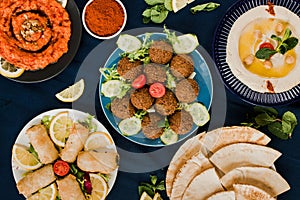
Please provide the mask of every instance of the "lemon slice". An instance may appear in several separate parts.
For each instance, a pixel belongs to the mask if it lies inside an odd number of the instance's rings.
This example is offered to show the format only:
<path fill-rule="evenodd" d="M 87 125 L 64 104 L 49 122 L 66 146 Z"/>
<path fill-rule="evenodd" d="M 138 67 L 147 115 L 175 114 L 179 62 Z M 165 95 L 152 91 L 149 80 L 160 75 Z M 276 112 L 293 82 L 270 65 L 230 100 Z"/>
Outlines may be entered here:
<path fill-rule="evenodd" d="M 3 76 L 10 78 L 16 78 L 20 76 L 24 73 L 25 70 L 21 68 L 16 67 L 13 65 L 7 62 L 1 58 L 0 59 L 0 74 Z"/>
<path fill-rule="evenodd" d="M 110 80 L 102 84 L 101 91 L 105 97 L 110 97 L 108 98 L 114 97 L 120 95 L 122 91 L 121 87 L 122 83 L 122 81 L 118 80 Z"/>
<path fill-rule="evenodd" d="M 114 144 L 111 138 L 107 133 L 103 132 L 95 132 L 91 134 L 90 134 L 86 141 L 84 145 L 84 149 L 85 151 L 97 149 L 102 148 L 107 148 Z"/>
<path fill-rule="evenodd" d="M 186 6 L 188 4 L 189 0 L 172 0 L 172 8 L 175 13 Z"/>
<path fill-rule="evenodd" d="M 73 127 L 73 120 L 69 117 L 69 113 L 67 112 L 62 112 L 58 114 L 51 120 L 49 130 L 50 136 L 53 142 L 57 145 L 64 148 L 66 140 L 68 137 L 72 127 Z"/>
<path fill-rule="evenodd" d="M 67 1 L 69 0 L 57 0 L 55 1 L 59 2 L 62 6 L 63 7 L 65 8 L 67 4 Z"/>
<path fill-rule="evenodd" d="M 141 120 L 135 117 L 131 117 L 123 120 L 119 123 L 119 128 L 123 135 L 127 136 L 131 136 L 137 134 L 141 129 Z"/>
<path fill-rule="evenodd" d="M 28 151 L 28 148 L 22 145 L 16 144 L 12 146 L 14 147 L 13 148 L 12 152 L 13 158 L 16 162 L 18 166 L 25 170 L 33 170 L 37 169 L 42 166 L 42 165 L 36 157 Z"/>
<path fill-rule="evenodd" d="M 106 196 L 108 191 L 108 187 L 106 181 L 100 176 L 99 175 L 90 173 L 90 178 L 92 186 L 92 192 L 90 197 L 89 200 L 104 200 Z"/>
<path fill-rule="evenodd" d="M 175 52 L 175 53 L 180 54 L 186 54 L 190 53 L 196 49 L 196 48 L 199 44 L 198 40 L 196 35 L 190 34 L 186 34 L 177 37 L 178 40 L 173 44 L 173 48 Z"/>
<path fill-rule="evenodd" d="M 55 200 L 57 196 L 58 192 L 57 191 L 57 187 L 55 183 L 52 183 L 52 184 L 46 187 L 41 189 L 36 193 L 28 198 L 26 199 L 29 200 Z"/>
<path fill-rule="evenodd" d="M 163 199 L 159 193 L 158 192 L 156 193 L 155 194 L 153 198 L 153 200 L 163 200 Z"/>
<path fill-rule="evenodd" d="M 116 43 L 118 47 L 119 48 L 123 51 L 130 53 L 134 52 L 141 48 L 142 46 L 142 42 L 136 37 L 131 35 L 125 34 L 121 34 L 123 35 L 120 35 Z"/>
<path fill-rule="evenodd" d="M 140 199 L 141 200 L 154 200 L 144 191 L 141 196 Z"/>
<path fill-rule="evenodd" d="M 178 136 L 173 130 L 169 129 L 165 129 L 163 133 L 160 137 L 161 140 L 164 144 L 169 145 L 174 143 L 178 141 Z"/>
<path fill-rule="evenodd" d="M 209 113 L 207 109 L 203 104 L 199 103 L 193 103 L 189 105 L 185 108 L 191 115 L 193 119 L 193 122 L 198 126 L 202 126 L 206 124 L 210 119 L 210 117 Z"/>
<path fill-rule="evenodd" d="M 60 101 L 65 102 L 73 102 L 77 100 L 83 94 L 84 88 L 84 80 L 82 79 L 67 88 L 60 92 L 55 95 Z"/>

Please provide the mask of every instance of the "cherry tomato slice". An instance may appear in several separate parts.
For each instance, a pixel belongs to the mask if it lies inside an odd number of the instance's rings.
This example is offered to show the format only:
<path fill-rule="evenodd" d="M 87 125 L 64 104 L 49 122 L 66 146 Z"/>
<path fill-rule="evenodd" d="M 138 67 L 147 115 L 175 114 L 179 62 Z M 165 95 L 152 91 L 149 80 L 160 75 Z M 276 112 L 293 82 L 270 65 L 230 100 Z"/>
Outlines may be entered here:
<path fill-rule="evenodd" d="M 54 173 L 59 176 L 64 176 L 69 173 L 70 168 L 68 163 L 64 161 L 60 160 L 59 160 L 55 162 L 53 166 Z"/>
<path fill-rule="evenodd" d="M 149 91 L 150 95 L 155 98 L 159 98 L 165 95 L 166 90 L 164 85 L 161 83 L 154 83 L 150 86 Z"/>
<path fill-rule="evenodd" d="M 259 49 L 266 48 L 271 49 L 269 50 L 274 50 L 274 46 L 272 44 L 268 42 L 266 42 L 262 43 L 259 47 Z"/>
<path fill-rule="evenodd" d="M 146 76 L 143 74 L 140 75 L 136 78 L 135 79 L 132 83 L 132 87 L 136 89 L 142 88 L 146 83 Z"/>

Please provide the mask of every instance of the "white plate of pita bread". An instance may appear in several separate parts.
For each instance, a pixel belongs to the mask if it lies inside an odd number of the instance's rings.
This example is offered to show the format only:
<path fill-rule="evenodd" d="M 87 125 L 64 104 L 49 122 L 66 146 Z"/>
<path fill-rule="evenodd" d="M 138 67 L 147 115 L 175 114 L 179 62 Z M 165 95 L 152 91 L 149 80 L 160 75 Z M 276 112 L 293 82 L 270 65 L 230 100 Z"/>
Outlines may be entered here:
<path fill-rule="evenodd" d="M 167 172 L 166 179 L 166 186 L 167 194 L 171 200 L 246 200 L 274 200 L 279 195 L 289 190 L 290 186 L 286 181 L 275 169 L 274 163 L 282 154 L 278 151 L 266 146 L 271 140 L 267 135 L 253 128 L 241 126 L 234 126 L 230 127 L 224 127 L 199 134 L 188 140 L 180 147 L 172 159 Z"/>
<path fill-rule="evenodd" d="M 51 170 L 43 170 L 46 171 L 53 171 L 52 166 L 54 162 L 49 163 L 45 164 L 43 163 L 41 167 L 36 170 L 32 171 L 25 170 L 20 167 L 12 156 L 12 161 L 11 159 L 12 166 L 12 170 L 15 181 L 20 194 L 22 194 L 26 197 L 32 196 L 37 193 L 35 193 L 30 189 L 34 187 L 38 188 L 38 186 L 34 186 L 40 182 L 45 182 L 45 180 L 49 174 L 45 173 L 40 173 L 38 177 L 36 174 L 40 171 L 50 166 Z M 14 144 L 21 145 L 28 147 L 31 143 L 28 134 L 29 129 L 36 126 L 41 126 L 41 120 L 46 116 L 54 117 L 60 113 L 66 112 L 71 119 L 77 124 L 86 120 L 90 115 L 81 111 L 76 110 L 72 109 L 55 109 L 42 113 L 35 117 L 26 124 L 20 132 Z M 97 132 L 104 132 L 109 137 L 112 144 L 109 148 L 104 151 L 110 151 L 118 153 L 113 139 L 106 128 L 96 119 L 92 117 L 91 122 L 93 126 Z M 117 177 L 118 167 L 112 171 L 108 173 L 101 173 L 108 177 L 107 187 L 107 195 L 111 190 Z M 67 148 L 69 138 L 66 143 L 66 145 L 62 150 L 56 146 L 59 152 L 59 156 L 56 160 L 62 160 L 62 151 Z M 60 177 L 56 175 L 54 179 L 50 182 L 58 184 L 58 181 L 69 176 Z M 36 180 L 21 180 L 27 177 L 29 174 L 37 178 Z M 90 152 L 85 150 L 81 146 L 81 149 L 78 149 L 79 153 L 83 153 Z M 20 190 L 20 188 L 25 188 L 26 185 L 30 192 L 26 191 Z M 76 195 L 71 186 L 69 188 L 72 193 L 73 196 Z M 71 151 L 76 151 L 72 147 L 72 145 L 69 145 Z M 88 136 L 94 133 L 96 132 L 88 132 Z M 84 143 L 81 139 L 76 142 Z M 80 196 L 82 196 L 82 191 L 76 191 L 80 193 Z M 76 134 L 82 134 L 79 130 Z M 40 141 L 44 144 L 41 146 L 46 146 L 44 142 Z M 72 136 L 70 132 L 69 139 Z M 70 144 L 76 143 L 71 141 Z M 67 174 L 71 175 L 71 171 Z M 72 163 L 68 161 L 69 165 Z M 20 186 L 22 181 L 22 187 Z M 101 161 L 104 163 L 106 161 Z M 109 164 L 106 162 L 107 166 Z M 94 173 L 99 173 L 95 171 Z M 79 197 L 76 199 L 80 199 Z M 50 154 L 50 152 L 47 153 Z"/>

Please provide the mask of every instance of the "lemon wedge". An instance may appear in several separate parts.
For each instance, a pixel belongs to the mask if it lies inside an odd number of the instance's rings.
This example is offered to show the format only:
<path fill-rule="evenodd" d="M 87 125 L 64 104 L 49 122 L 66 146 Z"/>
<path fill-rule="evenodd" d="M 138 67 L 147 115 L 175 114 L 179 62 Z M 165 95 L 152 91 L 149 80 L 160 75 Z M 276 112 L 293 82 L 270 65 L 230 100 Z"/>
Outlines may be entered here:
<path fill-rule="evenodd" d="M 83 93 L 85 85 L 83 79 L 82 79 L 65 89 L 55 95 L 60 101 L 65 102 L 73 102 L 77 100 Z"/>
<path fill-rule="evenodd" d="M 73 121 L 70 117 L 68 112 L 66 111 L 67 112 L 62 112 L 58 114 L 51 120 L 49 130 L 50 136 L 53 142 L 57 145 L 64 148 L 66 140 L 68 137 L 71 130 L 73 126 Z"/>
<path fill-rule="evenodd" d="M 0 59 L 0 74 L 3 76 L 10 78 L 16 78 L 20 76 L 24 73 L 25 70 L 21 68 L 16 67 L 13 65 L 7 62 L 1 58 Z"/>
<path fill-rule="evenodd" d="M 42 166 L 42 165 L 36 157 L 28 151 L 28 148 L 24 146 L 19 144 L 15 144 L 14 146 L 13 144 L 13 148 L 12 152 L 13 158 L 16 162 L 18 166 L 25 170 L 33 170 L 37 169 Z"/>
<path fill-rule="evenodd" d="M 172 0 L 172 8 L 175 13 L 185 7 L 189 2 L 189 0 Z"/>
<path fill-rule="evenodd" d="M 87 139 L 84 145 L 84 149 L 85 151 L 97 149 L 102 148 L 107 148 L 112 145 L 113 145 L 113 142 L 111 138 L 107 133 L 103 132 L 93 132 L 95 133 L 91 133 Z"/>
<path fill-rule="evenodd" d="M 153 200 L 163 200 L 163 199 L 159 193 L 158 192 L 156 193 L 155 194 L 153 198 Z"/>
<path fill-rule="evenodd" d="M 154 200 L 144 191 L 141 196 L 140 199 L 141 200 Z"/>
<path fill-rule="evenodd" d="M 92 192 L 90 197 L 89 200 L 104 200 L 106 198 L 108 190 L 108 187 L 106 181 L 99 175 L 90 173 L 90 178 L 92 186 Z"/>
<path fill-rule="evenodd" d="M 58 192 L 57 191 L 57 187 L 55 183 L 52 183 L 52 184 L 46 187 L 41 189 L 36 193 L 28 198 L 26 199 L 29 200 L 55 200 L 57 196 Z"/>

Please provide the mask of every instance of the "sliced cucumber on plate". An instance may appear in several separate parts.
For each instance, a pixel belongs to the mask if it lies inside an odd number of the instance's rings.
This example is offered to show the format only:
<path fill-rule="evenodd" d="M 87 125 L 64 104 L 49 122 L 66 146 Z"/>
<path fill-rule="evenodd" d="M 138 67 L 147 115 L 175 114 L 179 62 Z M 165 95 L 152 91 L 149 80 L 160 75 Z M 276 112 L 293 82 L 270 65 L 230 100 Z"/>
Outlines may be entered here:
<path fill-rule="evenodd" d="M 169 145 L 177 142 L 178 140 L 178 134 L 175 133 L 172 129 L 168 128 L 166 129 L 165 129 L 163 133 L 160 137 L 161 140 L 164 144 Z"/>
<path fill-rule="evenodd" d="M 191 115 L 195 124 L 198 126 L 202 126 L 206 124 L 210 119 L 210 115 L 207 109 L 203 104 L 196 102 L 191 104 L 185 107 L 185 110 L 189 112 Z"/>
<path fill-rule="evenodd" d="M 137 134 L 141 129 L 142 128 L 141 123 L 141 119 L 140 119 L 136 117 L 131 117 L 123 120 L 119 123 L 119 128 L 123 135 L 127 136 L 131 136 Z"/>

